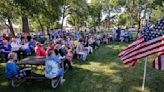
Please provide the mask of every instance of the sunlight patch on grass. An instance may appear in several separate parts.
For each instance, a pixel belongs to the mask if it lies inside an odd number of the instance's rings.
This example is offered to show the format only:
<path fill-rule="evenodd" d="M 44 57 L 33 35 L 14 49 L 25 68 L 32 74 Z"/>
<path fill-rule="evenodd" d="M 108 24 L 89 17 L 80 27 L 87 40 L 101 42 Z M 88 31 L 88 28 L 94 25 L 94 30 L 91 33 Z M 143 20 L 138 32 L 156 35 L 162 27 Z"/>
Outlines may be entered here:
<path fill-rule="evenodd" d="M 9 82 L 5 81 L 6 82 L 1 82 L 0 85 L 3 86 L 8 86 L 9 84 Z"/>
<path fill-rule="evenodd" d="M 4 63 L 0 63 L 0 67 L 5 67 L 6 64 Z"/>
<path fill-rule="evenodd" d="M 92 61 L 93 62 L 89 62 L 91 63 L 87 65 L 79 65 L 76 67 L 80 68 L 91 71 L 93 74 L 93 75 L 97 76 L 102 75 L 106 76 L 110 76 L 111 77 L 112 75 L 114 80 L 115 78 L 115 74 L 119 73 L 120 71 L 121 70 L 113 69 L 112 70 L 112 65 L 102 65 L 101 63 Z M 121 82 L 120 78 L 118 78 L 114 81 L 117 82 Z"/>
<path fill-rule="evenodd" d="M 121 84 L 123 81 L 121 77 L 114 75 L 110 77 L 114 80 L 111 81 L 114 83 Z"/>
<path fill-rule="evenodd" d="M 114 45 L 108 45 L 106 46 L 115 50 L 121 50 L 127 48 L 124 46 L 118 45 L 112 46 Z"/>
<path fill-rule="evenodd" d="M 142 85 L 140 86 L 136 86 L 134 87 L 133 85 L 132 90 L 135 90 L 139 92 L 142 92 Z M 143 92 L 149 92 L 151 91 L 147 88 L 145 88 Z"/>

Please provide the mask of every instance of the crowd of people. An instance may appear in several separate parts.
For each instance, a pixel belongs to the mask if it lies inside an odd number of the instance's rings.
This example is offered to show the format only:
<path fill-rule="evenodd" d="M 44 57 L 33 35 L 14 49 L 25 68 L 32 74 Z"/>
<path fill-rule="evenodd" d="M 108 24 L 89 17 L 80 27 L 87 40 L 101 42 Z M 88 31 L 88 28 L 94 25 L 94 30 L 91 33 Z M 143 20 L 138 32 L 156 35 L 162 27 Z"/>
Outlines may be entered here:
<path fill-rule="evenodd" d="M 118 27 L 119 28 L 115 28 L 113 31 L 113 39 L 114 37 L 115 41 L 120 42 L 129 42 L 133 40 L 134 38 L 130 32 L 129 33 L 129 28 L 127 27 L 124 29 L 122 29 Z"/>
<path fill-rule="evenodd" d="M 47 37 L 44 33 L 40 32 L 40 33 L 36 35 L 24 33 L 16 35 L 15 37 L 8 36 L 4 34 L 4 35 L 0 37 L 0 54 L 2 59 L 5 59 L 2 61 L 8 61 L 6 65 L 6 77 L 9 79 L 16 76 L 23 77 L 25 73 L 28 70 L 30 69 L 26 69 L 20 70 L 16 62 L 20 60 L 29 56 L 34 56 L 45 57 L 45 63 L 46 67 L 45 72 L 45 76 L 49 78 L 53 78 L 60 75 L 61 81 L 62 84 L 65 81 L 64 76 L 64 72 L 66 69 L 73 70 L 72 63 L 73 59 L 76 58 L 81 59 L 84 63 L 88 63 L 87 58 L 89 54 L 93 53 L 94 49 L 98 48 L 101 44 L 108 44 L 113 41 L 111 40 L 121 41 L 121 33 L 119 28 L 115 30 L 114 30 L 113 34 L 102 32 L 104 31 L 98 31 L 98 32 L 94 30 L 88 32 L 86 31 L 76 31 L 78 32 L 70 31 L 69 32 L 63 31 L 55 31 L 51 30 Z M 126 39 L 130 40 L 130 37 L 127 28 L 124 32 L 124 39 Z M 63 67 L 57 67 L 62 61 L 63 63 Z"/>
<path fill-rule="evenodd" d="M 47 77 L 50 77 L 49 72 L 49 64 L 51 65 L 54 64 L 49 62 L 51 61 L 57 62 L 55 64 L 61 63 L 61 57 L 64 58 L 64 67 L 61 69 L 54 68 L 53 73 L 56 70 L 57 75 L 55 76 L 61 76 L 61 81 L 62 79 L 64 83 L 64 70 L 67 69 L 67 65 L 69 70 L 73 70 L 72 63 L 73 59 L 76 58 L 81 59 L 84 63 L 88 63 L 87 58 L 89 54 L 93 53 L 94 49 L 95 49 L 101 45 L 99 44 L 107 44 L 112 41 L 112 35 L 106 33 L 100 32 L 92 34 L 91 32 L 82 32 L 84 31 L 79 32 L 75 32 L 57 31 L 50 31 L 52 32 L 48 34 L 48 37 L 41 32 L 37 35 L 27 34 L 19 34 L 14 37 L 11 37 L 4 35 L 0 38 L 0 43 L 1 43 L 0 47 L 0 51 L 1 57 L 7 61 L 8 61 L 6 65 L 6 76 L 7 78 L 11 78 L 16 75 L 23 75 L 18 71 L 20 71 L 19 67 L 16 65 L 16 61 L 18 61 L 22 59 L 23 58 L 33 55 L 37 56 L 46 57 L 46 67 L 46 73 Z"/>

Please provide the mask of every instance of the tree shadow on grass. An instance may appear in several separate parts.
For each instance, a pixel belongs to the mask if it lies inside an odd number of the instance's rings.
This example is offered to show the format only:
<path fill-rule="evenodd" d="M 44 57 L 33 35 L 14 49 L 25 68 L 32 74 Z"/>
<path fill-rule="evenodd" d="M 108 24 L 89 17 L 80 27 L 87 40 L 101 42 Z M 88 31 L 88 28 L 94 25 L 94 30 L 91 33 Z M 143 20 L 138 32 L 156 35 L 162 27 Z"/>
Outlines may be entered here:
<path fill-rule="evenodd" d="M 30 81 L 22 84 L 20 87 L 16 88 L 12 88 L 10 85 L 8 80 L 6 80 L 4 76 L 0 77 L 0 91 L 5 92 L 55 92 L 53 91 L 62 92 L 140 92 L 141 90 L 143 72 L 144 62 L 139 62 L 135 68 L 130 68 L 122 63 L 118 58 L 118 54 L 121 50 L 116 49 L 119 47 L 114 47 L 114 50 L 112 47 L 108 46 L 103 46 L 98 49 L 92 54 L 90 55 L 88 59 L 91 62 L 88 65 L 84 63 L 79 61 L 75 61 L 74 66 L 74 71 L 70 71 L 65 74 L 66 81 L 63 85 L 59 86 L 56 90 L 51 88 L 50 80 L 36 81 Z M 151 68 L 151 64 L 149 61 L 147 68 L 147 77 L 145 86 L 146 88 L 145 92 L 163 92 L 164 88 L 163 84 L 164 82 L 164 73 L 155 70 Z M 0 71 L 3 72 L 5 67 L 1 68 L 0 66 Z"/>
<path fill-rule="evenodd" d="M 124 78 L 121 78 L 120 74 L 123 76 L 123 74 L 121 74 L 122 71 L 121 70 L 112 72 L 110 73 L 103 72 L 85 68 L 75 67 L 74 66 L 74 71 L 70 71 L 65 74 L 66 82 L 62 85 L 60 86 L 56 89 L 52 89 L 51 87 L 50 80 L 43 80 L 38 81 L 34 80 L 26 82 L 25 81 L 20 87 L 14 88 L 11 87 L 9 80 L 6 80 L 4 76 L 0 80 L 0 88 L 2 92 L 55 92 L 53 91 L 62 92 L 127 92 L 132 87 L 131 83 L 127 83 L 130 82 L 122 79 Z M 130 80 L 133 81 L 135 80 Z"/>

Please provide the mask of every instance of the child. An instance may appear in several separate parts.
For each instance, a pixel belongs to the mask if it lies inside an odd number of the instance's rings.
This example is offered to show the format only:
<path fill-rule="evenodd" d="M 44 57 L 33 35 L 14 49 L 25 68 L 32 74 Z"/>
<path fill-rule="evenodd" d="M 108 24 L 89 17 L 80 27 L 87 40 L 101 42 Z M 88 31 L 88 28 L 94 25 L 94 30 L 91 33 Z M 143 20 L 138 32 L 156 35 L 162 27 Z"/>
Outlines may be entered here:
<path fill-rule="evenodd" d="M 12 53 L 9 54 L 8 57 L 9 60 L 6 65 L 6 77 L 9 79 L 19 74 L 19 68 L 16 64 L 17 56 L 17 54 L 12 52 Z"/>
<path fill-rule="evenodd" d="M 31 69 L 29 68 L 25 68 L 22 70 L 21 71 L 16 63 L 17 58 L 17 54 L 13 52 L 11 52 L 10 54 L 9 52 L 8 58 L 9 60 L 6 65 L 6 78 L 10 79 L 14 77 L 23 77 L 28 74 L 28 76 L 30 72 L 31 74 Z"/>
<path fill-rule="evenodd" d="M 69 68 L 69 69 L 73 69 L 71 64 L 73 59 L 73 54 L 72 49 L 69 49 L 67 55 L 66 56 L 66 60 L 64 62 L 64 69 L 66 69 L 66 64 L 68 64 Z"/>
<path fill-rule="evenodd" d="M 64 77 L 63 79 L 64 75 L 64 69 L 59 67 L 59 66 L 61 63 L 61 61 L 58 56 L 56 56 L 55 52 L 52 50 L 48 52 L 48 56 L 46 60 L 45 61 L 46 67 L 45 72 L 45 76 L 50 79 L 52 79 L 59 76 L 61 81 L 61 83 L 62 85 L 65 81 Z"/>

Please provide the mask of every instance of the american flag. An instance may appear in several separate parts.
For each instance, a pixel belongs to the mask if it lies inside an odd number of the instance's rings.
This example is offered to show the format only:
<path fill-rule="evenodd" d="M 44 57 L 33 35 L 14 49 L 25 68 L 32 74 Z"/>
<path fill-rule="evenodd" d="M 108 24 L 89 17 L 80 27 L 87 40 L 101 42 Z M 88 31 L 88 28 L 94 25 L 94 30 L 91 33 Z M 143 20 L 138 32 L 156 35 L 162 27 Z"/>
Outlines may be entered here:
<path fill-rule="evenodd" d="M 164 33 L 164 18 L 160 20 L 151 28 L 148 26 L 150 26 L 149 19 L 147 22 L 145 26 L 145 28 L 143 32 L 141 32 L 141 36 L 135 41 L 119 54 L 120 59 L 124 62 L 123 63 L 127 64 L 131 66 L 134 66 L 136 62 L 140 59 L 147 57 L 147 56 L 161 52 L 164 52 L 164 35 L 163 37 Z"/>

